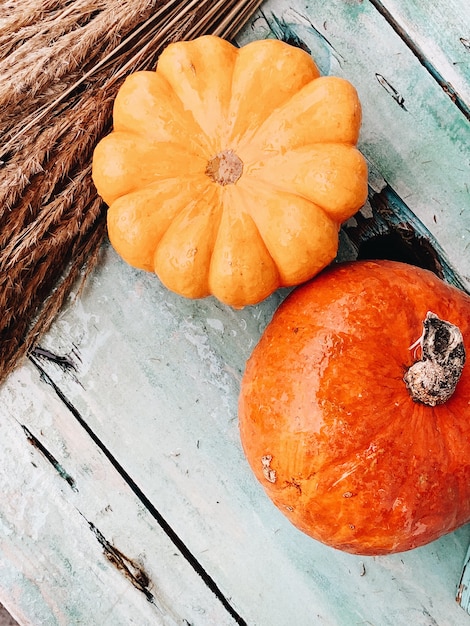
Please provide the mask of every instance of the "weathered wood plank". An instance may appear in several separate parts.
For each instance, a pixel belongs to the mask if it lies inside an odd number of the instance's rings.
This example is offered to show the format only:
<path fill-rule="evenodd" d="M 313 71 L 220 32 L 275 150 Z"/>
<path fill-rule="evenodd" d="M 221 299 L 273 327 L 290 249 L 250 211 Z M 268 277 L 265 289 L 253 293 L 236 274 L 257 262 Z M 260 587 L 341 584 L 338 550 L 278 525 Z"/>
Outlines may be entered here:
<path fill-rule="evenodd" d="M 456 585 L 470 533 L 468 526 L 426 547 L 409 553 L 380 558 L 362 558 L 334 551 L 302 535 L 274 508 L 254 479 L 243 456 L 238 435 L 236 398 L 244 362 L 279 301 L 280 293 L 256 307 L 236 312 L 212 300 L 190 302 L 166 291 L 153 276 L 130 269 L 108 248 L 103 261 L 80 299 L 59 317 L 41 348 L 74 361 L 76 371 L 41 356 L 42 367 L 96 435 L 166 519 L 248 624 L 275 625 L 320 623 L 333 624 L 377 623 L 385 626 L 411 623 L 426 626 L 433 620 L 441 626 L 452 626 L 467 617 L 455 602 Z"/>
<path fill-rule="evenodd" d="M 39 371 L 31 364 L 16 371 L 1 392 L 0 415 L 0 438 L 2 442 L 2 459 L 0 470 L 0 600 L 22 625 L 53 625 L 92 624 L 135 625 L 236 624 L 234 619 L 139 499 L 61 401 L 44 381 L 39 383 Z"/>
<path fill-rule="evenodd" d="M 441 83 L 443 88 L 470 119 L 470 13 L 468 0 L 449 0 L 444 3 L 439 0 L 428 0 L 424 4 L 419 0 L 371 0 L 374 5 L 397 30 L 436 80 Z"/>
<path fill-rule="evenodd" d="M 344 234 L 342 246 L 339 252 L 338 260 L 342 260 L 346 248 L 351 259 L 374 259 L 378 258 L 389 259 L 410 263 L 432 271 L 441 278 L 465 291 L 467 285 L 449 264 L 447 253 L 428 230 L 390 186 L 369 163 L 369 189 L 368 198 L 361 210 L 344 224 L 340 233 Z"/>
<path fill-rule="evenodd" d="M 363 107 L 363 123 L 360 148 L 374 167 L 435 238 L 448 255 L 450 264 L 461 276 L 468 290 L 470 283 L 470 124 L 407 45 L 368 0 L 349 2 L 310 0 L 290 0 L 288 9 L 281 0 L 267 0 L 237 39 L 240 44 L 262 37 L 284 38 L 309 50 L 317 61 L 322 73 L 342 76 L 350 80 L 358 90 Z M 422 21 L 433 18 L 422 4 Z"/>

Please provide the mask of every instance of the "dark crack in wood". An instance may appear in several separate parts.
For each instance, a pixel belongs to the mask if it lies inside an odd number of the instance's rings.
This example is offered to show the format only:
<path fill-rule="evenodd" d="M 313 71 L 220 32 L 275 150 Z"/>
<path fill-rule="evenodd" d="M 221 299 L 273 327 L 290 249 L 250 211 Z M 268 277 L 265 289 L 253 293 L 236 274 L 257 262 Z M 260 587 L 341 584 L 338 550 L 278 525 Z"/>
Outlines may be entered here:
<path fill-rule="evenodd" d="M 69 354 L 64 356 L 58 355 L 47 349 L 43 348 L 40 346 L 36 346 L 31 350 L 29 354 L 34 357 L 41 358 L 54 363 L 62 367 L 63 369 L 77 371 L 77 366 Z"/>
<path fill-rule="evenodd" d="M 149 589 L 151 582 L 149 576 L 141 566 L 135 561 L 124 554 L 117 548 L 110 543 L 96 526 L 91 522 L 87 520 L 89 526 L 98 541 L 102 547 L 104 555 L 110 563 L 120 571 L 135 588 L 142 592 L 148 601 L 158 607 L 154 596 Z"/>
<path fill-rule="evenodd" d="M 21 424 L 22 428 L 26 435 L 28 442 L 41 453 L 52 466 L 62 479 L 66 481 L 74 492 L 79 492 L 74 479 L 40 441 L 25 425 Z"/>
<path fill-rule="evenodd" d="M 460 94 L 455 89 L 443 76 L 417 43 L 416 41 L 395 18 L 391 12 L 381 0 L 369 0 L 375 9 L 381 14 L 391 27 L 415 56 L 421 64 L 449 97 L 452 101 L 464 115 L 470 121 L 470 108 L 468 104 Z M 466 39 L 461 38 L 460 41 L 465 46 Z"/>
<path fill-rule="evenodd" d="M 247 626 L 246 622 L 237 612 L 231 604 L 230 599 L 226 597 L 215 581 L 199 562 L 181 538 L 173 529 L 152 502 L 139 487 L 89 425 L 85 419 L 61 389 L 46 371 L 37 357 L 35 358 L 30 355 L 30 360 L 37 369 L 43 383 L 49 385 L 63 404 L 105 456 L 117 472 L 123 479 L 131 490 L 144 506 L 173 544 L 214 595 L 221 603 L 236 623 L 241 626 Z"/>

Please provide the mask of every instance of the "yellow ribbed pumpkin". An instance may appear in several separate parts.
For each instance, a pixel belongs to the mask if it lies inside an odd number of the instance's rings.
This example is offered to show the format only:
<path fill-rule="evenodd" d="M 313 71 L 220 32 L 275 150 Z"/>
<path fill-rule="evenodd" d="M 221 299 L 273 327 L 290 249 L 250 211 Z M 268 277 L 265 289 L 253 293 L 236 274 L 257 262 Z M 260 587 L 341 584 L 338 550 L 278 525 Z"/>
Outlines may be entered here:
<path fill-rule="evenodd" d="M 132 266 L 154 272 L 169 289 L 188 298 L 200 298 L 212 294 L 222 302 L 237 307 L 257 303 L 281 286 L 292 286 L 307 280 L 331 262 L 337 251 L 339 226 L 362 206 L 367 196 L 367 165 L 356 147 L 361 121 L 361 108 L 355 88 L 346 80 L 335 77 L 321 77 L 313 60 L 305 51 L 276 40 L 261 40 L 239 48 L 216 36 L 206 36 L 190 41 L 171 44 L 161 53 L 156 71 L 141 71 L 130 75 L 119 90 L 114 104 L 112 132 L 97 144 L 93 158 L 93 180 L 101 197 L 108 205 L 108 233 L 114 249 Z"/>

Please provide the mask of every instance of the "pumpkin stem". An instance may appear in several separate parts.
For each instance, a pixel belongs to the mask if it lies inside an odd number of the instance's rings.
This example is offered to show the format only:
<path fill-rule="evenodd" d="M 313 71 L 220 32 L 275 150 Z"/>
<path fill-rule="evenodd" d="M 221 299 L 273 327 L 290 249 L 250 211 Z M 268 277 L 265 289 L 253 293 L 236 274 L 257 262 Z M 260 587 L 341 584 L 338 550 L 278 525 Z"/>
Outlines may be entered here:
<path fill-rule="evenodd" d="M 223 186 L 236 183 L 241 176 L 243 171 L 243 163 L 233 150 L 229 149 L 216 154 L 208 163 L 205 172 L 205 174 L 215 182 Z"/>
<path fill-rule="evenodd" d="M 466 355 L 462 334 L 458 327 L 447 321 L 442 320 L 434 313 L 428 312 L 423 323 L 424 331 L 418 342 L 413 344 L 409 349 L 414 349 L 419 342 L 421 346 L 421 359 L 413 364 L 405 373 L 404 380 L 413 400 L 431 406 L 445 403 L 453 394 L 461 375 L 465 363 Z"/>

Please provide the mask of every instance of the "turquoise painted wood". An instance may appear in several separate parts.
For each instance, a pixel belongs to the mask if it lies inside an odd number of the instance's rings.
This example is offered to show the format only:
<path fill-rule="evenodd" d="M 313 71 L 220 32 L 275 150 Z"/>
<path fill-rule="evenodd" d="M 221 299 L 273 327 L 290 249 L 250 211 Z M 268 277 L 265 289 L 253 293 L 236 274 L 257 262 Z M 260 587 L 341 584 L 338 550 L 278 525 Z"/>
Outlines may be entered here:
<path fill-rule="evenodd" d="M 278 626 L 294 625 L 470 626 L 470 577 L 466 567 L 470 525 L 421 549 L 386 557 L 364 558 L 333 551 L 297 531 L 269 501 L 249 470 L 238 439 L 237 396 L 245 361 L 286 292 L 278 292 L 259 305 L 236 311 L 211 299 L 188 301 L 168 292 L 153 275 L 130 269 L 105 243 L 99 264 L 82 291 L 78 287 L 46 336 L 0 389 L 0 599 L 23 625 L 168 624 Z M 447 264 L 447 277 L 468 288 L 470 278 L 469 243 L 470 207 L 468 190 L 470 127 L 462 107 L 452 101 L 437 78 L 416 55 L 416 47 L 468 104 L 469 77 L 465 66 L 451 68 L 460 39 L 469 31 L 466 2 L 454 0 L 445 21 L 437 3 L 400 2 L 267 0 L 238 37 L 239 44 L 260 37 L 285 37 L 309 49 L 324 72 L 346 76 L 357 86 L 365 110 L 361 146 L 370 163 L 370 202 L 343 231 L 340 259 L 356 257 L 355 224 L 369 218 L 377 226 L 376 201 L 379 196 L 394 213 L 390 221 L 412 220 Z"/>
<path fill-rule="evenodd" d="M 423 62 L 425 66 L 442 84 L 444 90 L 463 112 L 470 115 L 470 12 L 467 0 L 450 0 L 444 3 L 439 0 L 427 0 L 424 12 L 422 0 L 388 0 L 384 2 L 374 0 L 373 4 L 388 18 L 394 22 L 404 38 Z"/>
<path fill-rule="evenodd" d="M 209 623 L 231 625 L 236 622 L 153 516 L 151 511 L 86 432 L 58 395 L 33 365 L 21 368 L 3 391 L 0 409 L 0 439 L 3 444 L 0 479 L 0 599 L 21 624 L 44 625 L 135 625 Z"/>

